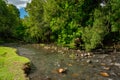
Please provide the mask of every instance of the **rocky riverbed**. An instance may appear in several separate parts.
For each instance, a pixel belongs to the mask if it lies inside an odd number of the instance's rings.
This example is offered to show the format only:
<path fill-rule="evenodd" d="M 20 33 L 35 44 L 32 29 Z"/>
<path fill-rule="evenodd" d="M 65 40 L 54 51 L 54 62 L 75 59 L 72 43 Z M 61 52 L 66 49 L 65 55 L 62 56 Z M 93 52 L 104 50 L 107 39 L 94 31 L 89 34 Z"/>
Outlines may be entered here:
<path fill-rule="evenodd" d="M 23 56 L 27 57 L 31 60 L 32 64 L 31 70 L 29 75 L 30 80 L 120 80 L 120 53 L 118 48 L 117 51 L 110 51 L 102 50 L 91 52 L 87 52 L 78 50 L 74 50 L 66 48 L 61 47 L 57 47 L 53 45 L 35 44 L 27 44 L 23 45 L 23 44 L 21 45 L 8 45 L 14 47 L 16 47 L 17 48 L 20 55 Z"/>

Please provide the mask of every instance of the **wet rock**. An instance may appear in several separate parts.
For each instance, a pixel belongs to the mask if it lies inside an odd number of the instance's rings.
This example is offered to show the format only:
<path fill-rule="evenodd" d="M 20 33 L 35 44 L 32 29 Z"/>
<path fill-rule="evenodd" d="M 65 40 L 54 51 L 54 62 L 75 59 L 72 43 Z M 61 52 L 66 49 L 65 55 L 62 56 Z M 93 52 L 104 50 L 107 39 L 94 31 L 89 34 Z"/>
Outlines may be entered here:
<path fill-rule="evenodd" d="M 50 49 L 50 47 L 48 46 L 44 46 L 44 49 Z"/>
<path fill-rule="evenodd" d="M 77 52 L 81 53 L 80 49 L 79 51 L 78 49 Z"/>
<path fill-rule="evenodd" d="M 85 53 L 83 52 L 79 54 L 78 55 L 82 58 L 90 58 L 94 55 L 93 54 L 88 52 L 89 53 Z"/>
<path fill-rule="evenodd" d="M 110 78 L 109 78 L 108 80 L 114 80 Z"/>
<path fill-rule="evenodd" d="M 114 72 L 109 73 L 114 76 L 116 76 L 118 75 Z"/>
<path fill-rule="evenodd" d="M 63 73 L 65 70 L 62 68 L 58 69 L 59 74 L 60 73 Z"/>
<path fill-rule="evenodd" d="M 120 63 L 114 63 L 114 65 L 119 67 L 120 69 Z"/>
<path fill-rule="evenodd" d="M 82 57 L 84 57 L 84 54 L 79 55 Z"/>
<path fill-rule="evenodd" d="M 55 62 L 55 64 L 53 65 L 60 67 L 61 66 L 59 62 Z"/>
<path fill-rule="evenodd" d="M 46 76 L 47 77 L 43 80 L 52 80 L 50 77 Z"/>
<path fill-rule="evenodd" d="M 104 65 L 103 69 L 106 70 L 110 70 L 110 67 L 105 67 Z"/>
<path fill-rule="evenodd" d="M 72 64 L 67 64 L 68 66 L 72 66 Z"/>
<path fill-rule="evenodd" d="M 105 63 L 101 63 L 102 67 L 103 66 L 107 65 Z"/>
<path fill-rule="evenodd" d="M 108 77 L 110 75 L 108 73 L 104 72 L 100 72 L 100 75 L 104 77 Z"/>
<path fill-rule="evenodd" d="M 85 62 L 90 63 L 91 63 L 93 62 L 89 59 Z"/>
<path fill-rule="evenodd" d="M 99 62 L 98 58 L 97 60 L 94 60 L 94 62 L 98 63 Z"/>
<path fill-rule="evenodd" d="M 92 54 L 88 52 L 87 54 L 86 52 L 86 56 L 90 56 Z"/>
<path fill-rule="evenodd" d="M 56 71 L 58 71 L 58 73 L 67 73 L 67 68 L 60 68 Z"/>
<path fill-rule="evenodd" d="M 61 50 L 58 50 L 58 53 L 65 53 Z"/>

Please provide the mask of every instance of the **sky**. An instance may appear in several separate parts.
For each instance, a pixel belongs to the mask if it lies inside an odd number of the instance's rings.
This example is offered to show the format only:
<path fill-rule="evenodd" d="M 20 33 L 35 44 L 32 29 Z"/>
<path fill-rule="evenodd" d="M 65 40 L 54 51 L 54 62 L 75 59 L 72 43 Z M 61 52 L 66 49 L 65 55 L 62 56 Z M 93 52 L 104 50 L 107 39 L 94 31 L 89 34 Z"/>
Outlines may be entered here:
<path fill-rule="evenodd" d="M 23 18 L 29 14 L 26 12 L 24 8 L 21 8 L 19 9 L 20 13 L 20 18 Z"/>
<path fill-rule="evenodd" d="M 31 0 L 7 0 L 9 4 L 13 4 L 14 5 L 19 9 L 20 13 L 20 18 L 24 18 L 24 16 L 28 15 L 24 8 L 28 5 L 26 4 L 31 2 Z"/>

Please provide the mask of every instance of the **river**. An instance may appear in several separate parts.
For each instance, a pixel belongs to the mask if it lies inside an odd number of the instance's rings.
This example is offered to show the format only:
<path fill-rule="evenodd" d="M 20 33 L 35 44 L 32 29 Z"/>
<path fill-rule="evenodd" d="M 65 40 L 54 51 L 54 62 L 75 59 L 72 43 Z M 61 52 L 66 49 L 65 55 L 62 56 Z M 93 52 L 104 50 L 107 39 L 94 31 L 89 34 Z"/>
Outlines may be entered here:
<path fill-rule="evenodd" d="M 8 46 L 17 48 L 18 50 L 18 54 L 22 56 L 24 56 L 30 59 L 32 64 L 30 72 L 28 76 L 30 79 L 31 80 L 120 80 L 120 53 L 110 54 L 96 54 L 92 57 L 86 58 L 80 58 L 80 57 L 76 59 L 72 59 L 67 55 L 72 53 L 62 54 L 56 52 L 52 52 L 49 50 L 39 47 L 40 46 L 35 47 L 35 45 L 29 44 L 18 44 L 14 43 L 16 44 L 6 44 L 3 46 Z M 58 70 L 60 69 L 65 69 L 65 72 L 63 73 L 59 73 Z"/>

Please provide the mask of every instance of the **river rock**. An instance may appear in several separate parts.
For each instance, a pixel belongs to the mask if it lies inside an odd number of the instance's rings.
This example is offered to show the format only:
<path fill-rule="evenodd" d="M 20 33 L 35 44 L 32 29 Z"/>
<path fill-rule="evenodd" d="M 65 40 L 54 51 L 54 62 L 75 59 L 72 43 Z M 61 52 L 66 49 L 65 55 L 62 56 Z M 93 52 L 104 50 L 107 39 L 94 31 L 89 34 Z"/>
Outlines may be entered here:
<path fill-rule="evenodd" d="M 66 73 L 67 72 L 67 68 L 60 68 L 56 71 L 58 71 L 58 73 Z"/>
<path fill-rule="evenodd" d="M 104 77 L 108 77 L 110 75 L 108 73 L 104 72 L 100 72 L 100 75 Z"/>
<path fill-rule="evenodd" d="M 90 63 L 91 63 L 93 62 L 89 59 L 85 62 Z"/>

